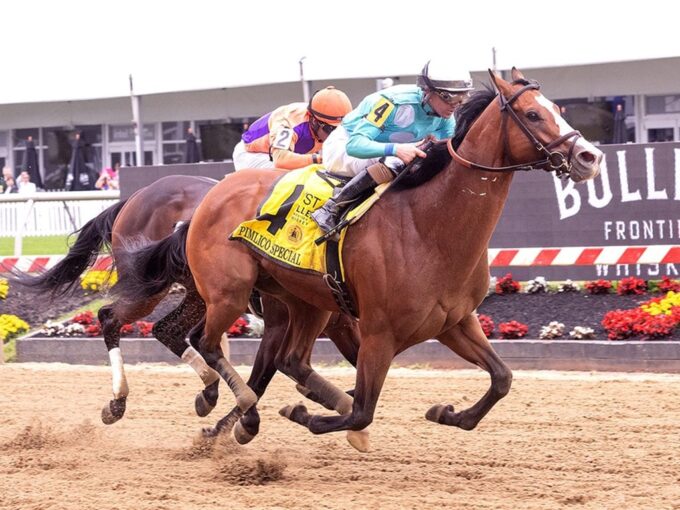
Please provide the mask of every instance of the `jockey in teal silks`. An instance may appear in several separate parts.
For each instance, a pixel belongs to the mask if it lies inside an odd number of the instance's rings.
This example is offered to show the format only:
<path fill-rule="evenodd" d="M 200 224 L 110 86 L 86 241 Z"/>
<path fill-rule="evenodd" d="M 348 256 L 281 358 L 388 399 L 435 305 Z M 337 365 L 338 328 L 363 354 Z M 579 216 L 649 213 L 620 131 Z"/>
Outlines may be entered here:
<path fill-rule="evenodd" d="M 416 157 L 426 157 L 425 153 L 417 146 L 426 139 L 443 139 L 452 137 L 455 126 L 453 112 L 467 97 L 473 87 L 470 72 L 448 62 L 431 60 L 426 64 L 417 80 L 417 85 L 397 85 L 369 95 L 355 109 L 345 116 L 341 124 L 327 139 L 323 148 L 324 165 L 329 172 L 344 176 L 353 177 L 342 189 L 321 208 L 313 213 L 312 217 L 326 233 L 337 225 L 340 208 L 355 199 L 363 192 L 381 183 L 390 181 L 409 163 Z"/>

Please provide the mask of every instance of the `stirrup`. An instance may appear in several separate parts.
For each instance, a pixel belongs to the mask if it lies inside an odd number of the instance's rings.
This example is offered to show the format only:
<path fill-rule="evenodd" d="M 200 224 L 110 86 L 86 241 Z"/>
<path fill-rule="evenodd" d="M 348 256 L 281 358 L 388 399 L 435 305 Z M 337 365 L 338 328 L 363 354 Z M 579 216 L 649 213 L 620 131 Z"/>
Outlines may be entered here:
<path fill-rule="evenodd" d="M 338 224 L 337 215 L 326 209 L 327 207 L 323 206 L 311 214 L 312 218 L 323 232 L 327 233 L 335 228 Z"/>

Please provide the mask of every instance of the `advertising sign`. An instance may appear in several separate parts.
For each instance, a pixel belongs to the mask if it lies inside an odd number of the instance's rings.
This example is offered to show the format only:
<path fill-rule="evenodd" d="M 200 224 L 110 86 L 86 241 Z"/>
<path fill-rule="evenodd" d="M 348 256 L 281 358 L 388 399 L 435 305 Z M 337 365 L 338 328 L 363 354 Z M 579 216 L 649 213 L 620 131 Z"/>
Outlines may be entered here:
<path fill-rule="evenodd" d="M 500 276 L 510 271 L 515 278 L 523 280 L 541 276 L 551 279 L 618 279 L 628 276 L 636 276 L 646 279 L 658 279 L 665 274 L 676 279 L 680 272 L 680 143 L 654 143 L 645 144 L 606 145 L 599 148 L 605 153 L 601 174 L 595 180 L 579 184 L 561 180 L 540 170 L 515 174 L 504 212 L 491 241 L 489 257 L 492 276 Z"/>

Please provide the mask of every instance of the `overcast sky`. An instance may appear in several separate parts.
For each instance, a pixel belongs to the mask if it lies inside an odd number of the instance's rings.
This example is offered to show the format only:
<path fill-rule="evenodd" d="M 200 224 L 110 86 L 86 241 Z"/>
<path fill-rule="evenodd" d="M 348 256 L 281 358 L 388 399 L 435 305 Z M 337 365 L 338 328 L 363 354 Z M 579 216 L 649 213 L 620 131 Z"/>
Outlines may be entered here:
<path fill-rule="evenodd" d="M 415 74 L 432 55 L 444 55 L 464 61 L 471 70 L 483 70 L 492 66 L 492 47 L 496 47 L 498 68 L 523 68 L 672 56 L 680 56 L 680 3 L 644 1 L 627 8 L 621 0 L 504 1 L 496 0 L 434 0 L 415 2 L 409 10 L 394 1 L 359 0 L 247 0 L 165 0 L 161 2 L 140 0 L 33 0 L 29 2 L 2 2 L 4 79 L 0 91 L 0 103 L 123 96 L 128 94 L 128 76 L 131 72 L 139 94 L 299 80 L 299 60 L 304 57 L 305 76 L 310 79 Z"/>

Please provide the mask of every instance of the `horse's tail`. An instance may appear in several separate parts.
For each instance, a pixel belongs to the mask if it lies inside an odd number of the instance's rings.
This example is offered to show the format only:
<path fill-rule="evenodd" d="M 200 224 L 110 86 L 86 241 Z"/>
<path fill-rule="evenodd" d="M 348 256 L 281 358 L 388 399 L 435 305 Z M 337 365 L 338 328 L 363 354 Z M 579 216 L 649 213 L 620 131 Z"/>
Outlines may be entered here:
<path fill-rule="evenodd" d="M 96 217 L 89 221 L 80 229 L 73 233 L 78 235 L 75 243 L 70 248 L 66 256 L 52 268 L 36 276 L 23 273 L 15 275 L 12 279 L 20 284 L 40 291 L 49 292 L 54 296 L 65 294 L 78 284 L 80 275 L 89 267 L 93 265 L 102 250 L 110 248 L 112 236 L 112 228 L 114 221 L 125 204 L 125 201 L 120 201 L 105 210 Z"/>
<path fill-rule="evenodd" d="M 185 282 L 190 275 L 186 253 L 186 241 L 190 222 L 181 224 L 173 234 L 159 241 L 153 242 L 144 246 L 140 250 L 131 245 L 125 252 L 122 257 L 118 257 L 119 271 L 119 280 L 112 288 L 112 292 L 120 299 L 130 302 L 143 301 L 159 294 L 166 290 L 175 282 Z"/>

